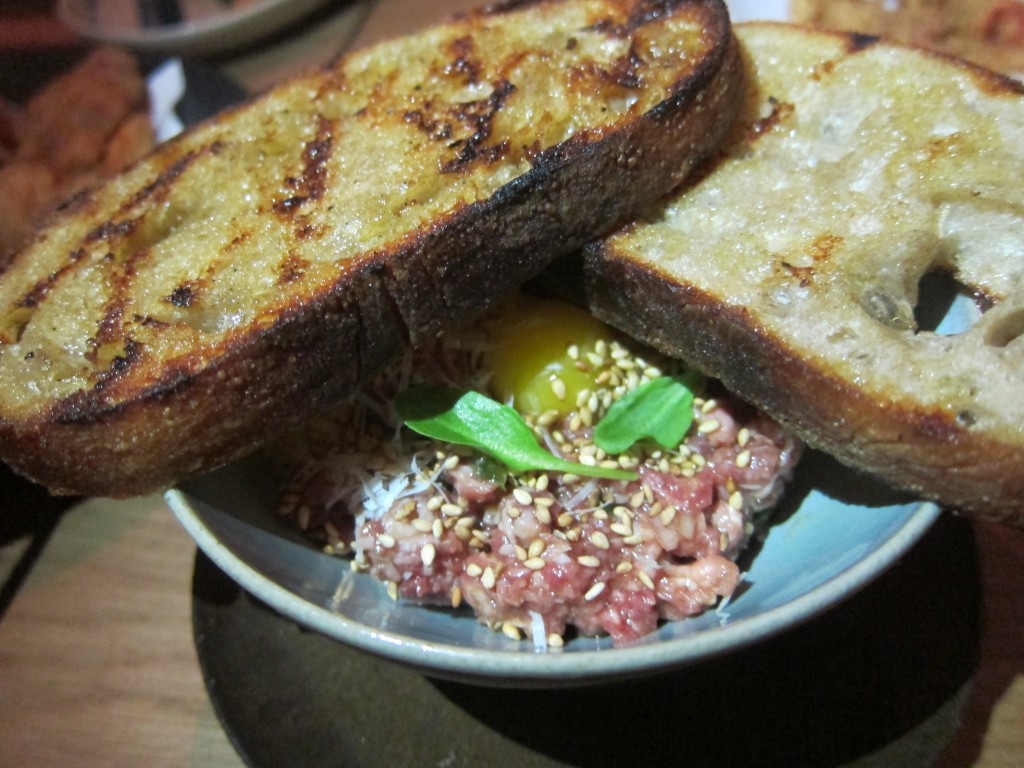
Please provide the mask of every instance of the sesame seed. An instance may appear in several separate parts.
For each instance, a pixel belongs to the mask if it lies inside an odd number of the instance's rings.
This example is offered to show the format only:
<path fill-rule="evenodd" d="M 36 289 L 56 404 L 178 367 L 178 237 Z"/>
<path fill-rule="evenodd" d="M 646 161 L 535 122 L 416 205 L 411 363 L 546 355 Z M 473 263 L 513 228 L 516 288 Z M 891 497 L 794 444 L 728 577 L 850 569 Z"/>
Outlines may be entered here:
<path fill-rule="evenodd" d="M 542 569 L 545 565 L 545 560 L 541 557 L 531 557 L 524 561 L 524 566 L 532 570 L 538 570 Z"/>
<path fill-rule="evenodd" d="M 629 546 L 634 546 L 643 543 L 643 537 L 637 533 L 632 534 L 623 538 L 623 543 Z"/>
<path fill-rule="evenodd" d="M 706 414 L 709 413 L 717 407 L 717 401 L 714 399 L 708 399 L 702 404 L 701 409 L 702 413 Z"/>
<path fill-rule="evenodd" d="M 391 548 L 395 546 L 396 542 L 393 536 L 385 533 L 384 534 L 380 534 L 377 538 L 378 543 L 385 548 Z"/>
<path fill-rule="evenodd" d="M 476 563 L 469 563 L 465 569 L 466 574 L 471 577 L 475 578 L 481 576 L 484 570 Z"/>
<path fill-rule="evenodd" d="M 666 526 L 671 525 L 677 514 L 677 508 L 674 506 L 668 506 L 663 509 L 660 514 L 659 517 L 662 523 Z"/>
<path fill-rule="evenodd" d="M 651 590 L 655 589 L 654 583 L 650 576 L 644 571 L 640 570 L 638 573 L 638 578 L 644 586 Z"/>
<path fill-rule="evenodd" d="M 525 561 L 529 556 L 525 548 L 520 545 L 515 545 L 515 554 L 517 559 L 521 561 Z"/>
<path fill-rule="evenodd" d="M 487 589 L 493 589 L 496 583 L 496 576 L 492 567 L 488 566 L 484 570 L 481 576 L 482 585 Z"/>
<path fill-rule="evenodd" d="M 534 515 L 538 522 L 544 525 L 550 525 L 552 519 L 551 516 L 550 508 L 543 505 L 537 505 L 534 509 Z"/>
<path fill-rule="evenodd" d="M 452 588 L 451 595 L 451 605 L 453 608 L 457 608 L 461 605 L 462 601 L 462 593 L 461 589 L 457 584 Z"/>
<path fill-rule="evenodd" d="M 618 574 L 622 574 L 627 573 L 633 570 L 633 564 L 629 561 L 624 560 L 618 563 L 614 571 Z"/>
<path fill-rule="evenodd" d="M 431 528 L 431 532 L 434 537 L 439 539 L 443 536 L 444 530 L 444 525 L 441 519 L 435 519 L 432 524 Z"/>
<path fill-rule="evenodd" d="M 533 496 L 525 487 L 519 486 L 513 489 L 513 496 L 517 502 L 525 506 L 533 503 Z"/>
<path fill-rule="evenodd" d="M 585 406 L 591 394 L 591 390 L 587 388 L 582 388 L 577 394 L 575 402 L 576 407 L 579 408 Z"/>
<path fill-rule="evenodd" d="M 728 549 L 730 542 L 730 538 L 727 532 L 722 531 L 720 534 L 719 545 L 720 551 L 725 551 Z"/>
<path fill-rule="evenodd" d="M 513 640 L 520 640 L 521 636 L 519 628 L 505 622 L 502 626 L 502 634 Z"/>
<path fill-rule="evenodd" d="M 610 549 L 610 544 L 605 534 L 600 531 L 594 531 L 590 536 L 592 543 L 600 549 L 605 550 Z"/>
<path fill-rule="evenodd" d="M 538 491 L 542 492 L 546 490 L 549 484 L 549 476 L 546 474 L 542 474 L 537 477 L 536 484 L 535 486 Z M 539 499 L 537 503 L 541 503 Z"/>
<path fill-rule="evenodd" d="M 547 643 L 549 647 L 560 648 L 564 646 L 564 640 L 562 636 L 556 633 L 550 633 L 547 637 Z"/>
<path fill-rule="evenodd" d="M 556 501 L 553 497 L 543 496 L 538 496 L 533 499 L 535 505 L 547 507 L 550 507 L 554 505 Z"/>
<path fill-rule="evenodd" d="M 567 349 L 567 355 L 573 360 L 578 360 L 580 355 L 580 351 L 577 344 L 571 344 Z"/>
<path fill-rule="evenodd" d="M 709 420 L 702 421 L 698 427 L 697 431 L 701 434 L 709 434 L 717 431 L 720 427 L 720 423 L 715 419 L 707 419 Z"/>
<path fill-rule="evenodd" d="M 597 582 L 591 586 L 585 594 L 583 598 L 587 601 L 591 601 L 597 598 L 605 589 L 607 585 L 603 582 Z"/>
<path fill-rule="evenodd" d="M 436 555 L 436 550 L 433 544 L 428 543 L 421 548 L 420 553 L 420 557 L 423 564 L 428 567 L 433 563 Z"/>
<path fill-rule="evenodd" d="M 411 500 L 401 505 L 395 515 L 395 520 L 403 520 L 414 512 L 416 508 L 416 502 Z"/>
<path fill-rule="evenodd" d="M 749 441 L 750 437 L 750 430 L 746 427 L 742 427 L 739 431 L 737 435 L 737 443 L 741 448 L 746 446 Z"/>
<path fill-rule="evenodd" d="M 586 567 L 595 568 L 600 566 L 600 560 L 596 556 L 590 555 L 585 555 L 577 557 L 577 563 Z"/>
<path fill-rule="evenodd" d="M 551 390 L 558 400 L 564 400 L 567 393 L 567 389 L 565 383 L 562 379 L 556 377 L 551 380 Z"/>
<path fill-rule="evenodd" d="M 567 512 L 562 512 L 558 517 L 556 522 L 558 526 L 562 528 L 566 528 L 570 526 L 575 519 L 571 513 Z"/>
<path fill-rule="evenodd" d="M 432 520 L 422 518 L 418 518 L 412 521 L 412 526 L 419 532 L 423 533 L 432 532 L 433 524 Z"/>
<path fill-rule="evenodd" d="M 556 422 L 559 416 L 559 412 L 553 409 L 544 412 L 544 413 L 537 417 L 537 425 L 547 428 Z"/>
<path fill-rule="evenodd" d="M 527 551 L 528 557 L 532 558 L 540 556 L 546 550 L 546 545 L 543 539 L 537 538 L 530 542 L 529 547 Z"/>
<path fill-rule="evenodd" d="M 575 432 L 580 430 L 583 426 L 583 422 L 581 417 L 578 412 L 573 414 L 570 418 L 569 426 L 570 430 Z"/>
<path fill-rule="evenodd" d="M 749 466 L 751 458 L 751 454 L 749 450 L 743 450 L 736 456 L 735 465 L 740 468 L 745 468 Z"/>
<path fill-rule="evenodd" d="M 451 503 L 445 503 L 440 506 L 440 511 L 442 515 L 453 517 L 458 517 L 463 514 L 464 510 L 460 505 Z"/>
<path fill-rule="evenodd" d="M 446 470 L 451 470 L 458 466 L 460 460 L 459 456 L 455 455 L 451 455 L 445 459 L 441 467 Z"/>
<path fill-rule="evenodd" d="M 613 523 L 610 527 L 611 531 L 624 537 L 628 537 L 632 535 L 632 527 L 621 523 Z"/>
<path fill-rule="evenodd" d="M 735 510 L 741 510 L 743 506 L 743 497 L 741 491 L 735 491 L 730 496 L 728 500 L 728 505 Z"/>
<path fill-rule="evenodd" d="M 390 599 L 394 600 L 398 600 L 398 584 L 393 581 L 388 581 L 386 585 L 386 592 Z"/>

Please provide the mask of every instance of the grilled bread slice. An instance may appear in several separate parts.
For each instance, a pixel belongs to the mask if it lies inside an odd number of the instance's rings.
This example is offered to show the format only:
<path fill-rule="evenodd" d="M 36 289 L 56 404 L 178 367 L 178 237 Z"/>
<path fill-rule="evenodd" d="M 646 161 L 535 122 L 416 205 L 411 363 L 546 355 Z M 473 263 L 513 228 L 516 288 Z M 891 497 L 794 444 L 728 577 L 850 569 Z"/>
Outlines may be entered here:
<path fill-rule="evenodd" d="M 678 183 L 726 134 L 743 102 L 742 67 L 722 0 L 531 0 L 466 14 L 411 36 L 385 41 L 287 83 L 165 144 L 126 173 L 70 203 L 30 246 L 10 261 L 0 278 L 0 449 L 10 466 L 57 492 L 123 497 L 145 493 L 242 456 L 273 435 L 343 397 L 405 348 L 469 316 L 543 268 L 549 261 L 608 230 Z"/>
<path fill-rule="evenodd" d="M 1024 184 L 1024 89 L 1020 84 L 963 62 L 843 33 L 820 33 L 785 25 L 753 24 L 735 27 L 749 69 L 749 104 L 722 156 L 642 220 L 588 249 L 584 261 L 587 300 L 595 313 L 636 337 L 691 361 L 793 429 L 807 442 L 901 489 L 979 514 L 1024 524 Z M 967 306 L 960 329 L 927 319 L 936 306 Z M 919 302 L 923 290 L 936 298 Z"/>

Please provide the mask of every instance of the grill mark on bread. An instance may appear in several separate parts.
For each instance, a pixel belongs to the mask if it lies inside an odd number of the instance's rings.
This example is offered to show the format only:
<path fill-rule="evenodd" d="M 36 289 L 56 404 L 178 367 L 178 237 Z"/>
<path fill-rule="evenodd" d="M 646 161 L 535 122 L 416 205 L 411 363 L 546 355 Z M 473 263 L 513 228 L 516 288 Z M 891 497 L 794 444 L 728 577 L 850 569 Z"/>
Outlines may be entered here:
<path fill-rule="evenodd" d="M 463 36 L 452 41 L 449 46 L 452 60 L 445 68 L 445 74 L 460 74 L 465 76 L 467 85 L 475 85 L 480 83 L 480 74 L 481 66 L 478 58 L 474 55 L 476 51 L 474 41 L 469 37 Z"/>
<path fill-rule="evenodd" d="M 442 173 L 463 173 L 474 163 L 492 164 L 504 157 L 510 148 L 507 139 L 487 147 L 486 142 L 492 135 L 494 119 L 516 87 L 507 80 L 498 80 L 488 98 L 472 102 L 467 102 L 453 106 L 450 110 L 452 117 L 467 126 L 472 133 L 467 139 L 453 141 L 448 147 L 459 150 L 455 158 L 441 162 L 440 169 Z"/>
<path fill-rule="evenodd" d="M 327 181 L 327 166 L 333 146 L 333 129 L 332 121 L 322 115 L 316 115 L 317 129 L 316 137 L 304 145 L 302 156 L 304 165 L 302 173 L 296 177 L 286 177 L 283 186 L 291 192 L 289 196 L 273 203 L 273 210 L 281 216 L 293 216 L 299 207 L 319 200 L 323 197 Z"/>
<path fill-rule="evenodd" d="M 75 249 L 70 253 L 67 261 L 64 265 L 41 280 L 17 302 L 16 306 L 20 308 L 34 308 L 42 302 L 53 286 L 86 255 L 85 249 Z"/>
<path fill-rule="evenodd" d="M 203 149 L 190 152 L 171 165 L 120 208 L 122 214 L 145 202 L 153 203 L 169 194 L 175 180 L 205 152 L 217 153 L 222 146 L 217 142 Z M 89 263 L 90 250 L 86 248 L 77 248 L 70 251 L 64 264 L 41 280 L 17 302 L 16 306 L 22 308 L 35 308 L 41 303 L 58 283 L 73 276 L 78 266 Z M 115 244 L 128 238 L 140 230 L 142 223 L 140 217 L 123 217 L 119 219 L 111 219 L 103 222 L 84 236 L 83 245 L 92 246 L 101 243 Z M 112 258 L 117 249 L 113 247 L 104 258 Z M 75 201 L 71 206 L 83 204 Z"/>

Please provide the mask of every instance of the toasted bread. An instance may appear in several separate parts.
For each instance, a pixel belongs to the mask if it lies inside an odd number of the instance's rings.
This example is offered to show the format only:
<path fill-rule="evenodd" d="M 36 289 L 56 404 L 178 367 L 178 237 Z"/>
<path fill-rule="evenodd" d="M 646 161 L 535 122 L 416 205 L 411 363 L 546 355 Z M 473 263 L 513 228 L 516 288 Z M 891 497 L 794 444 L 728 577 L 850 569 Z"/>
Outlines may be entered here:
<path fill-rule="evenodd" d="M 57 492 L 123 497 L 148 492 L 244 455 L 270 437 L 340 399 L 406 348 L 464 319 L 541 270 L 553 258 L 608 230 L 678 183 L 724 137 L 743 102 L 742 67 L 722 0 L 528 0 L 460 16 L 436 27 L 357 51 L 320 70 L 302 75 L 166 144 L 124 174 L 69 203 L 31 246 L 17 254 L 0 277 L 0 450 L 10 466 Z"/>
<path fill-rule="evenodd" d="M 1024 185 L 1024 88 L 1018 83 L 961 61 L 847 34 L 816 32 L 785 25 L 749 24 L 736 27 L 748 66 L 749 104 L 723 154 L 641 221 L 586 249 L 583 265 L 587 303 L 598 316 L 663 350 L 691 361 L 788 426 L 806 442 L 901 489 L 967 511 L 1024 525 Z M 944 281 L 950 302 L 958 292 L 976 300 L 981 319 L 953 334 L 924 320 L 918 297 L 923 287 Z"/>

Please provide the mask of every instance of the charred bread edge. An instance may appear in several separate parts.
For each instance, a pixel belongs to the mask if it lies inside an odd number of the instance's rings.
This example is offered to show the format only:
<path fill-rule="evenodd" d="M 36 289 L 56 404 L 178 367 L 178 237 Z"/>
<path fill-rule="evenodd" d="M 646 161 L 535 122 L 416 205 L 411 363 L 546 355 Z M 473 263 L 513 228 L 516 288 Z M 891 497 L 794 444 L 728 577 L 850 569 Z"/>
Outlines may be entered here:
<path fill-rule="evenodd" d="M 858 387 L 808 362 L 761 326 L 746 307 L 723 305 L 718 299 L 675 277 L 598 243 L 586 247 L 582 262 L 583 301 L 597 317 L 661 351 L 686 360 L 723 383 L 730 390 L 764 410 L 812 446 L 827 452 L 851 468 L 877 476 L 892 486 L 952 507 L 1019 525 L 1024 524 L 1024 484 L 1020 448 L 969 430 L 948 413 L 922 408 L 916 403 L 880 401 Z"/>
<path fill-rule="evenodd" d="M 106 392 L 82 391 L 24 422 L 0 421 L 6 460 L 19 472 L 61 494 L 127 497 L 159 490 L 187 476 L 215 468 L 250 453 L 272 435 L 298 423 L 350 392 L 409 345 L 463 321 L 543 269 L 552 257 L 568 253 L 634 215 L 652 199 L 675 186 L 718 145 L 731 128 L 743 99 L 743 66 L 721 1 L 701 3 L 712 39 L 721 41 L 671 95 L 646 113 L 615 129 L 583 132 L 543 153 L 535 167 L 486 200 L 464 206 L 428 229 L 412 233 L 396 248 L 365 255 L 315 300 L 272 324 L 232 338 L 228 351 L 213 366 L 180 366 L 135 398 L 111 405 L 117 381 Z M 656 151 L 657 161 L 645 162 L 641 154 Z M 565 195 L 575 195 L 577 203 L 566 208 Z"/>

